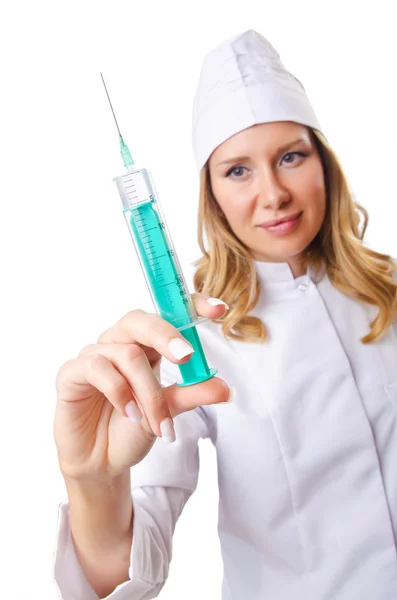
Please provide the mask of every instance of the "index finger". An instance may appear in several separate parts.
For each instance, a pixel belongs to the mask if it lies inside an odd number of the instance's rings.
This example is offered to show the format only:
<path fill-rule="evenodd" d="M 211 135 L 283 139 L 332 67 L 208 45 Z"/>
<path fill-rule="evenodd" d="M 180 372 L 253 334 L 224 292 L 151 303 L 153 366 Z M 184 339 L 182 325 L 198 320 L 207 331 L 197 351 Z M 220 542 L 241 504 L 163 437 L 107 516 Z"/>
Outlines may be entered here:
<path fill-rule="evenodd" d="M 112 327 L 104 332 L 98 339 L 98 343 L 105 344 L 119 343 L 122 344 L 137 344 L 143 348 L 150 362 L 152 362 L 163 356 L 174 363 L 178 363 L 184 360 L 194 352 L 193 348 L 176 328 L 156 314 L 148 313 L 140 309 L 136 309 L 126 314 Z"/>
<path fill-rule="evenodd" d="M 148 313 L 140 309 L 136 309 L 123 316 L 115 325 L 104 332 L 98 339 L 98 343 L 137 343 L 144 347 L 148 354 L 149 360 L 155 360 L 160 354 L 169 358 L 169 353 L 164 353 L 164 340 L 161 344 L 161 340 L 168 339 L 168 343 L 173 339 L 177 338 L 188 344 L 178 329 L 156 314 Z M 199 293 L 192 293 L 192 299 L 198 315 L 212 319 L 218 318 L 224 314 L 229 307 L 222 300 L 211 298 Z M 175 362 L 175 356 L 172 356 L 172 361 Z M 189 345 L 192 351 L 194 349 Z M 151 351 L 154 348 L 156 352 Z M 156 340 L 160 343 L 156 344 Z"/>

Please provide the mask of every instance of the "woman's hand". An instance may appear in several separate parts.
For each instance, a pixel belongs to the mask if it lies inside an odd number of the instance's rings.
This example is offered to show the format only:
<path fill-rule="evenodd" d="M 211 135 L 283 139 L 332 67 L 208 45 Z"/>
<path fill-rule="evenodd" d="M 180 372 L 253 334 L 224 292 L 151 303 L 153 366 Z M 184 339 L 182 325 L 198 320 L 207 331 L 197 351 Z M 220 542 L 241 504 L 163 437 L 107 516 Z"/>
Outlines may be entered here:
<path fill-rule="evenodd" d="M 54 433 L 60 467 L 64 477 L 76 479 L 111 480 L 141 461 L 146 456 L 158 436 L 173 442 L 174 434 L 172 419 L 179 414 L 193 409 L 198 406 L 226 402 L 229 396 L 229 388 L 223 380 L 215 377 L 202 383 L 180 388 L 175 384 L 164 388 L 159 381 L 160 365 L 162 355 L 175 364 L 183 364 L 189 360 L 191 353 L 182 358 L 178 358 L 184 343 L 190 345 L 176 328 L 156 314 L 147 313 L 141 310 L 132 310 L 100 336 L 97 343 L 85 347 L 76 358 L 68 361 L 60 369 L 56 377 L 57 400 L 54 423 Z M 201 316 L 216 319 L 223 315 L 226 310 L 224 305 L 211 306 L 203 294 L 193 294 L 192 298 L 197 312 Z M 134 419 L 142 417 L 138 423 Z"/>

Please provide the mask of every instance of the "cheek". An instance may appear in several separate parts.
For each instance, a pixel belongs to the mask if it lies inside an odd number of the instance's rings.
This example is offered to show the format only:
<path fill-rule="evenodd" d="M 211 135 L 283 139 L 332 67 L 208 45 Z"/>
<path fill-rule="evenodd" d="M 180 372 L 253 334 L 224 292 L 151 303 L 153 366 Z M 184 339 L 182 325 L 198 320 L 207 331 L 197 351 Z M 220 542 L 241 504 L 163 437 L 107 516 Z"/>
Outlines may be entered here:
<path fill-rule="evenodd" d="M 229 193 L 224 190 L 223 189 L 221 194 L 219 191 L 217 195 L 215 189 L 213 189 L 218 204 L 230 224 L 237 227 L 242 224 L 242 220 L 249 212 L 249 203 L 247 203 L 246 198 L 237 195 L 230 192 Z"/>
<path fill-rule="evenodd" d="M 242 233 L 244 229 L 249 223 L 250 216 L 251 214 L 250 209 L 250 205 L 247 203 L 237 201 L 229 198 L 223 210 L 227 220 L 234 231 Z"/>
<path fill-rule="evenodd" d="M 317 192 L 318 195 L 320 195 L 325 198 L 325 184 L 324 175 L 321 167 L 317 172 L 313 180 L 314 182 L 314 187 Z"/>
<path fill-rule="evenodd" d="M 310 226 L 313 230 L 318 231 L 320 230 L 325 218 L 326 212 L 326 194 L 324 180 L 322 175 L 318 175 L 312 182 L 312 185 L 307 197 L 308 199 L 308 213 L 310 222 Z"/>
<path fill-rule="evenodd" d="M 315 184 L 314 193 L 316 197 L 318 206 L 323 217 L 325 215 L 326 205 L 326 194 L 324 177 L 322 171 L 316 179 Z"/>
<path fill-rule="evenodd" d="M 322 212 L 325 210 L 326 198 L 324 175 L 321 166 L 320 168 L 314 169 L 310 172 L 302 183 L 299 195 L 303 202 L 308 207 Z"/>

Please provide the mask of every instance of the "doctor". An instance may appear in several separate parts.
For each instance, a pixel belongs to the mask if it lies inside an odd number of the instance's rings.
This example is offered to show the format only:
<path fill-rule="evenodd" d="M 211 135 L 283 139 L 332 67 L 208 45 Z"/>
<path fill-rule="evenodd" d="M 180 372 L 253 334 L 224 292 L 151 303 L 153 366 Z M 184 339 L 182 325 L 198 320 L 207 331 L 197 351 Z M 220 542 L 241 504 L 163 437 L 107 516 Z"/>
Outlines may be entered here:
<path fill-rule="evenodd" d="M 199 329 L 208 362 L 219 368 L 219 377 L 187 388 L 177 388 L 178 365 L 190 360 L 191 350 L 178 330 L 157 316 L 134 309 L 58 370 L 57 399 L 54 430 L 60 465 L 69 499 L 61 505 L 54 568 L 55 578 L 62 600 L 144 600 L 158 596 L 168 576 L 175 523 L 198 482 L 198 439 L 210 438 L 216 448 L 219 478 L 219 533 L 224 564 L 222 600 L 292 600 L 390 600 L 397 597 L 397 265 L 392 259 L 363 245 L 368 213 L 353 201 L 342 168 L 325 138 L 301 83 L 286 70 L 273 46 L 252 29 L 231 38 L 205 56 L 198 84 L 193 113 L 193 147 L 201 181 L 198 229 L 202 256 L 197 262 L 194 300 L 198 313 L 211 319 Z"/>

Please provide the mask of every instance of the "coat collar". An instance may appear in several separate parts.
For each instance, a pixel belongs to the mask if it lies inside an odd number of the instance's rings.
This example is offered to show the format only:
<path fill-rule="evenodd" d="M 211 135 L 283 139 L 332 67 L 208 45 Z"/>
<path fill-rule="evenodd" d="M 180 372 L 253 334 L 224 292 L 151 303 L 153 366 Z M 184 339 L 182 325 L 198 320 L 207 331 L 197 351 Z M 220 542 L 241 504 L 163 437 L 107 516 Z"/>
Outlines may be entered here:
<path fill-rule="evenodd" d="M 278 282 L 292 282 L 306 275 L 295 278 L 291 269 L 287 262 L 271 262 L 257 261 L 255 260 L 254 262 L 256 270 L 260 279 L 267 283 Z"/>
<path fill-rule="evenodd" d="M 306 273 L 295 278 L 289 264 L 285 262 L 264 262 L 255 260 L 254 262 L 256 271 L 260 281 L 261 287 L 261 299 L 266 304 L 270 301 L 276 301 L 292 298 L 298 298 L 304 292 L 310 290 L 317 281 L 314 275 L 314 268 L 309 264 Z"/>

